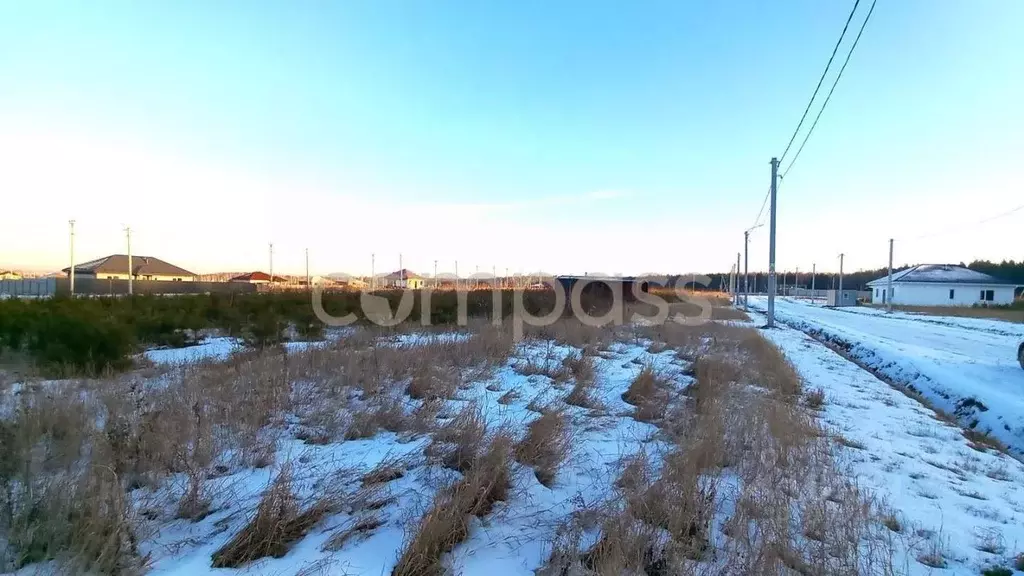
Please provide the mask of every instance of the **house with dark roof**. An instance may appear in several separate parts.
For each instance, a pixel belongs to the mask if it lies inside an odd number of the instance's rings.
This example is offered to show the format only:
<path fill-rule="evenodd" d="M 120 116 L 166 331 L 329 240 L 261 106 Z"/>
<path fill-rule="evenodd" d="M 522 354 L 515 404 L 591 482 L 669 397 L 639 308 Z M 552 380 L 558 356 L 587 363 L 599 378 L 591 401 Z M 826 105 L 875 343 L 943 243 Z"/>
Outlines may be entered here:
<path fill-rule="evenodd" d="M 196 281 L 194 273 L 155 257 L 131 255 L 129 272 L 129 255 L 121 254 L 116 254 L 74 265 L 76 277 L 93 278 L 107 280 L 129 280 L 129 273 L 134 280 L 175 281 Z M 70 267 L 62 269 L 62 272 L 70 276 Z"/>
<path fill-rule="evenodd" d="M 1014 300 L 1015 284 L 959 265 L 939 264 L 921 264 L 892 274 L 892 289 L 889 293 L 889 275 L 866 283 L 872 294 L 872 303 L 881 304 L 889 302 L 899 305 L 922 306 L 959 306 L 1011 304 Z"/>
<path fill-rule="evenodd" d="M 383 288 L 393 288 L 422 289 L 425 285 L 426 278 L 406 269 L 403 269 L 381 276 L 376 279 L 375 286 Z"/>
<path fill-rule="evenodd" d="M 241 282 L 255 284 L 267 284 L 271 282 L 280 283 L 286 282 L 286 279 L 275 274 L 272 280 L 269 274 L 259 271 L 252 272 L 232 277 L 229 281 L 232 282 Z"/>

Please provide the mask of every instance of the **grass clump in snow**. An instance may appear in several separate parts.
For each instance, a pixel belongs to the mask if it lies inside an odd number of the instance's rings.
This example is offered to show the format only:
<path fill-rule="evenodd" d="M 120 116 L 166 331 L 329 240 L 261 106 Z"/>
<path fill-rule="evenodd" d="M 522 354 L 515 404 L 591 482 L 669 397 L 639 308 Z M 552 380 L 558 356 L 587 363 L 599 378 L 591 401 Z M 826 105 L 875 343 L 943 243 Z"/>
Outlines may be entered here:
<path fill-rule="evenodd" d="M 392 576 L 428 576 L 445 574 L 442 557 L 469 536 L 469 517 L 488 515 L 496 503 L 507 499 L 511 484 L 510 458 L 512 447 L 511 437 L 503 431 L 498 431 L 490 441 L 481 455 L 465 473 L 462 479 L 451 486 L 438 492 L 431 507 L 408 535 L 395 567 L 392 571 Z"/>
<path fill-rule="evenodd" d="M 986 432 L 970 428 L 964 428 L 962 434 L 968 441 L 968 445 L 973 449 L 980 452 L 984 452 L 989 448 L 1008 455 L 1008 449 L 1006 445 L 997 438 Z"/>
<path fill-rule="evenodd" d="M 804 404 L 809 408 L 813 410 L 819 410 L 824 406 L 826 399 L 824 390 L 821 387 L 805 392 L 804 399 Z"/>
<path fill-rule="evenodd" d="M 445 467 L 456 471 L 465 472 L 473 466 L 486 442 L 486 422 L 478 406 L 471 403 L 448 422 L 444 424 L 434 432 L 432 441 L 425 449 L 426 455 L 433 461 Z"/>
<path fill-rule="evenodd" d="M 305 536 L 312 527 L 332 510 L 329 500 L 321 499 L 307 509 L 302 510 L 293 491 L 291 465 L 286 463 L 271 482 L 261 498 L 254 515 L 234 537 L 212 555 L 212 567 L 217 568 L 234 568 L 264 557 L 280 558 L 286 554 L 293 543 Z"/>
<path fill-rule="evenodd" d="M 529 424 L 525 437 L 516 444 L 514 450 L 515 459 L 525 465 L 532 467 L 538 481 L 543 485 L 551 488 L 559 469 L 569 454 L 570 448 L 570 427 L 566 417 L 562 412 L 551 410 L 543 414 Z"/>
<path fill-rule="evenodd" d="M 567 404 L 588 409 L 597 409 L 601 407 L 600 401 L 595 397 L 594 390 L 596 383 L 596 369 L 593 357 L 586 350 L 575 353 L 571 353 L 564 358 L 563 364 L 570 372 L 574 380 L 574 385 L 564 400 Z"/>
<path fill-rule="evenodd" d="M 638 421 L 652 423 L 658 422 L 665 416 L 670 404 L 669 384 L 664 377 L 656 371 L 652 365 L 645 363 L 632 380 L 626 391 L 621 394 L 622 400 L 636 408 L 633 417 Z"/>

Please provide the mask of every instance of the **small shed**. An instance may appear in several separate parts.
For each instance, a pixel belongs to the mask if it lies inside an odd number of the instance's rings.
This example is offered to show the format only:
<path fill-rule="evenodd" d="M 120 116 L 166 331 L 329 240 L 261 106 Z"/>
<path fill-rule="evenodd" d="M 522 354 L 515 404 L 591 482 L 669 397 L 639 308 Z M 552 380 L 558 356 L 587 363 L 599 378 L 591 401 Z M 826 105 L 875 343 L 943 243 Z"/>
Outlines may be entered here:
<path fill-rule="evenodd" d="M 826 306 L 835 307 L 856 306 L 857 302 L 858 292 L 855 290 L 828 290 L 826 296 Z"/>

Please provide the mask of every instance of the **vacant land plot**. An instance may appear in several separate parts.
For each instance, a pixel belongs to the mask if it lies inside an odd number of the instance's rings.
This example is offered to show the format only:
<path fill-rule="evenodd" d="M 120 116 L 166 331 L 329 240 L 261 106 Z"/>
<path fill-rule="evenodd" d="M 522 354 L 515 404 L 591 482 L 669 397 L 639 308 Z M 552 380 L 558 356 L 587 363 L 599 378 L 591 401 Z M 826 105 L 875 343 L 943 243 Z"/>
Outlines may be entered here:
<path fill-rule="evenodd" d="M 113 378 L 18 383 L 0 398 L 0 570 L 196 574 L 228 570 L 282 574 L 784 574 L 892 574 L 917 561 L 916 543 L 893 537 L 889 508 L 858 485 L 844 456 L 862 441 L 849 432 L 842 443 L 818 418 L 830 395 L 809 385 L 776 347 L 751 328 L 713 324 L 594 328 L 563 320 L 514 343 L 507 332 L 488 325 L 432 334 L 353 330 L 334 343 L 211 352 L 211 359 L 163 365 Z"/>

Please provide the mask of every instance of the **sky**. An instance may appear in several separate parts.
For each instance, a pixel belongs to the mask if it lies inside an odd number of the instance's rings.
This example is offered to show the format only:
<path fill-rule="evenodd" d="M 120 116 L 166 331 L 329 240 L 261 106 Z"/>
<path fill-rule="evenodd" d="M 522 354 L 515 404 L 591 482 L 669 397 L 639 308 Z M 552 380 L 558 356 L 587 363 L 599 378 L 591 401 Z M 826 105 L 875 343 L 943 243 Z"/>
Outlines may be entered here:
<path fill-rule="evenodd" d="M 156 256 L 199 273 L 268 269 L 271 242 L 276 273 L 303 273 L 307 248 L 312 274 L 376 272 L 406 267 L 418 272 L 483 271 L 628 274 L 728 270 L 743 247 L 742 232 L 754 224 L 770 181 L 770 158 L 781 154 L 816 84 L 853 1 L 656 1 L 633 3 L 599 0 L 489 2 L 424 0 L 270 2 L 248 1 L 0 2 L 0 267 L 55 271 L 69 263 L 68 219 L 76 220 L 75 252 L 78 262 L 125 251 L 125 226 L 131 227 L 133 254 Z M 847 270 L 885 266 L 890 238 L 895 238 L 895 264 L 1024 258 L 1024 210 L 981 223 L 1024 203 L 1024 34 L 1024 3 L 1017 0 L 880 0 L 820 123 L 778 193 L 777 267 L 835 271 L 842 252 Z M 768 235 L 766 225 L 751 232 L 750 269 L 767 269 Z M 863 0 L 851 26 L 855 31 L 871 3 Z"/>

